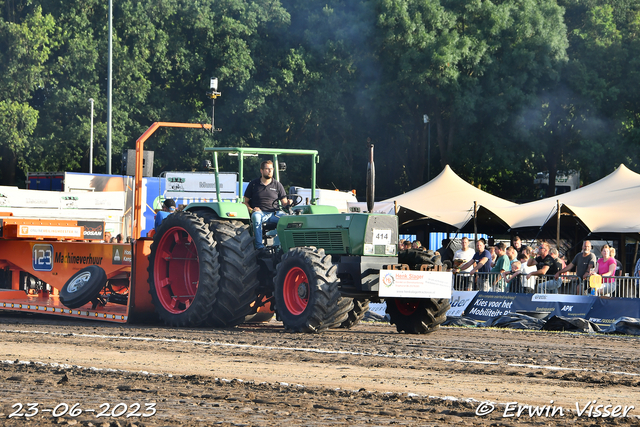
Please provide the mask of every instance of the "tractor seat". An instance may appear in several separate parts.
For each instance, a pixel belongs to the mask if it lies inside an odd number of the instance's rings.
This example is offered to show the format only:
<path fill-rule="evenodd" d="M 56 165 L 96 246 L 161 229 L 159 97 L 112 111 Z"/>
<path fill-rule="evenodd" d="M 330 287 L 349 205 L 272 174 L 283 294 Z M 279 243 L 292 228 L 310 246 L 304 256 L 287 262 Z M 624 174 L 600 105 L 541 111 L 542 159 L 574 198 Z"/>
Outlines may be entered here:
<path fill-rule="evenodd" d="M 275 230 L 277 227 L 277 223 L 265 223 L 267 224 L 263 224 L 263 229 L 262 227 L 263 233 L 269 232 L 267 231 Z"/>

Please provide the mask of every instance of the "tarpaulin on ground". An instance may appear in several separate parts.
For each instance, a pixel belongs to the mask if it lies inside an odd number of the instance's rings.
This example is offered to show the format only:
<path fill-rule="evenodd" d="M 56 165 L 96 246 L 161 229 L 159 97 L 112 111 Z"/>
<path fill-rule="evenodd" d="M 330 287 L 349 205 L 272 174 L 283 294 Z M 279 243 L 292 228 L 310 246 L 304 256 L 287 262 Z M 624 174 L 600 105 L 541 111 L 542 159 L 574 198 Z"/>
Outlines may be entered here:
<path fill-rule="evenodd" d="M 547 320 L 542 329 L 546 331 L 555 331 L 586 332 L 584 333 L 598 332 L 601 330 L 598 325 L 585 319 L 572 318 L 557 316 L 553 316 Z"/>
<path fill-rule="evenodd" d="M 461 326 L 468 327 L 485 326 L 478 321 L 467 317 L 448 317 L 442 325 L 445 326 Z"/>
<path fill-rule="evenodd" d="M 640 335 L 640 319 L 636 318 L 625 317 L 621 317 L 612 323 L 608 328 L 601 330 L 602 333 L 613 334 Z"/>
<path fill-rule="evenodd" d="M 489 320 L 483 326 L 490 327 L 531 330 L 540 330 L 545 324 L 545 320 L 518 313 L 511 313 Z"/>

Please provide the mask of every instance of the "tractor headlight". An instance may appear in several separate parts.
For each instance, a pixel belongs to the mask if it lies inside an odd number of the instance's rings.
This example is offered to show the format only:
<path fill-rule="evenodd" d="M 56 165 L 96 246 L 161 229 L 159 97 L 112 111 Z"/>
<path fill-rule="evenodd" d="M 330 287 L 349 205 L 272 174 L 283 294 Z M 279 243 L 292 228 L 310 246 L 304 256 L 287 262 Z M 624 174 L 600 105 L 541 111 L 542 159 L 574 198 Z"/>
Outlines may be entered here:
<path fill-rule="evenodd" d="M 367 255 L 372 255 L 375 253 L 374 246 L 373 244 L 364 244 L 364 254 Z"/>
<path fill-rule="evenodd" d="M 393 245 L 385 245 L 385 255 L 395 255 L 396 253 L 396 245 L 392 244 Z"/>

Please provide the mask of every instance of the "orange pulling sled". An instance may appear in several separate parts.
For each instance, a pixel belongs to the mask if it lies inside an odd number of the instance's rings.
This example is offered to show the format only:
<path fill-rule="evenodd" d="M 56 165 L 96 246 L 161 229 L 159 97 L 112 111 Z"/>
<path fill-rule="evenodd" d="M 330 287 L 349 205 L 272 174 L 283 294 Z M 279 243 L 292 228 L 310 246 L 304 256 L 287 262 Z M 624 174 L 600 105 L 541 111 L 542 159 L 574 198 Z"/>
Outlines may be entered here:
<path fill-rule="evenodd" d="M 99 240 L 86 239 L 81 221 L 38 218 L 17 218 L 6 208 L 0 214 L 0 310 L 5 310 L 52 314 L 126 323 L 133 317 L 151 314 L 154 308 L 149 291 L 147 268 L 152 239 L 141 237 L 143 144 L 158 127 L 175 127 L 212 129 L 210 124 L 158 123 L 152 125 L 136 142 L 136 169 L 133 217 L 132 244 L 103 243 Z"/>

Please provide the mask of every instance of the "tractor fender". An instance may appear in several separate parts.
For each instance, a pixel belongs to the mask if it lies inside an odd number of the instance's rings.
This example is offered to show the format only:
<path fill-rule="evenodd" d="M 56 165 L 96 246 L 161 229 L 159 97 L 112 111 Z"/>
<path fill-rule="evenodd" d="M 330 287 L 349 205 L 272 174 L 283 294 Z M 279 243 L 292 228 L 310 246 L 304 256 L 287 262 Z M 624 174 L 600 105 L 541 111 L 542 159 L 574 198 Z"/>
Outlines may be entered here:
<path fill-rule="evenodd" d="M 195 202 L 187 205 L 183 210 L 186 211 L 198 211 L 199 213 L 209 211 L 217 217 L 221 219 L 238 220 L 245 222 L 250 222 L 250 215 L 245 205 L 241 203 L 229 202 Z"/>

